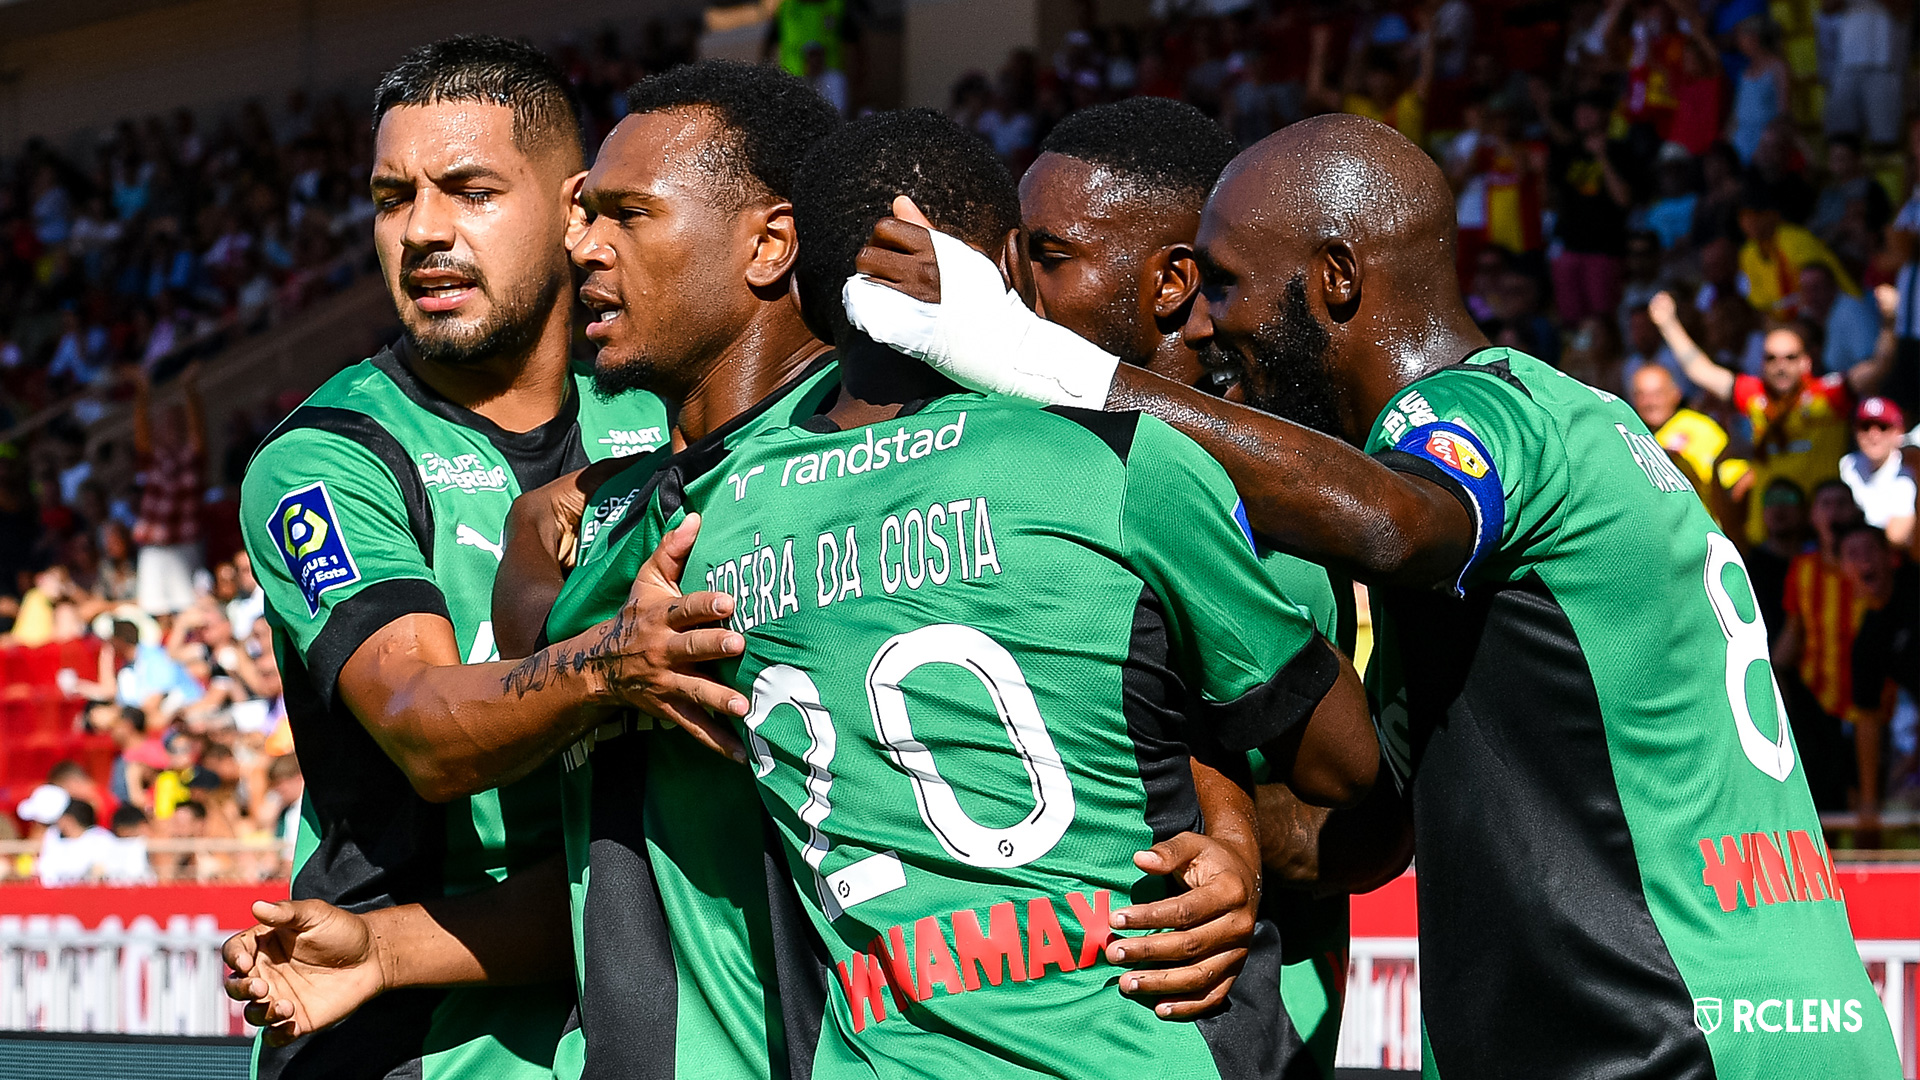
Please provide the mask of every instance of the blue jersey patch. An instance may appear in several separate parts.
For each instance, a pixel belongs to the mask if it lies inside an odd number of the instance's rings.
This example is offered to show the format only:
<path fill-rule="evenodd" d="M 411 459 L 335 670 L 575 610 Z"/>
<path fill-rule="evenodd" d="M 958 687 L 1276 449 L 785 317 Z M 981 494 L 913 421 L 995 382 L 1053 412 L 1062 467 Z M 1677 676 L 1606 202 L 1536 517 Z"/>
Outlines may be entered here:
<path fill-rule="evenodd" d="M 1242 500 L 1237 499 L 1232 512 L 1232 517 L 1251 548 L 1255 547 L 1255 542 L 1249 520 Z"/>
<path fill-rule="evenodd" d="M 1465 577 L 1486 553 L 1498 547 L 1505 525 L 1504 491 L 1497 471 L 1483 443 L 1463 425 L 1449 421 L 1435 421 L 1408 430 L 1395 445 L 1395 449 L 1430 462 L 1461 485 L 1474 508 L 1476 535 L 1474 547 L 1454 586 L 1456 594 L 1463 592 Z"/>
<path fill-rule="evenodd" d="M 347 547 L 324 482 L 317 482 L 283 497 L 268 523 L 268 530 L 285 562 L 290 575 L 299 587 L 308 604 L 310 616 L 317 614 L 321 595 L 328 590 L 360 581 L 360 573 Z"/>

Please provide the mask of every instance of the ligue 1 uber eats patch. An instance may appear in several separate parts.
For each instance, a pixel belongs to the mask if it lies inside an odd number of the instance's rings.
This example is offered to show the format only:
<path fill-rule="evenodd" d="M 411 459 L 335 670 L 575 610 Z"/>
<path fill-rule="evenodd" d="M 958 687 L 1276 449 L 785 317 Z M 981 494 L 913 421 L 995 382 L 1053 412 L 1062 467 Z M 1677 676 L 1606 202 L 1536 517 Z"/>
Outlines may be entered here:
<path fill-rule="evenodd" d="M 331 589 L 351 584 L 360 579 L 360 572 L 347 548 L 325 482 L 317 482 L 283 497 L 268 524 L 269 532 L 308 604 L 310 616 L 317 614 L 321 595 Z"/>

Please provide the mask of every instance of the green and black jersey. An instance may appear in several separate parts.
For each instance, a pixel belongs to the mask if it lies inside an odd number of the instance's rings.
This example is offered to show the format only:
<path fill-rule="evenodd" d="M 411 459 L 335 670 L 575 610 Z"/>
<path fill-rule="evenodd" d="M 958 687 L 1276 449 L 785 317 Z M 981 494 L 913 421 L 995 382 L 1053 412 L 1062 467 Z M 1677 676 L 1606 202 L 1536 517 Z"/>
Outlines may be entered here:
<path fill-rule="evenodd" d="M 603 400 L 580 371 L 559 417 L 534 430 L 514 434 L 437 394 L 414 376 L 403 356 L 388 350 L 331 378 L 269 436 L 247 468 L 240 511 L 246 545 L 265 595 L 305 786 L 291 894 L 361 911 L 480 888 L 559 850 L 558 767 L 552 763 L 513 785 L 442 805 L 425 802 L 335 693 L 340 669 L 368 637 L 400 616 L 425 612 L 450 619 L 467 663 L 497 658 L 489 608 L 504 524 L 514 496 L 597 459 L 664 439 L 667 418 L 658 400 L 642 393 Z M 260 1047 L 257 1074 L 278 1077 L 531 1077 L 546 1076 L 572 1001 L 552 988 L 411 991 L 387 995 L 335 1028 L 282 1049 Z"/>
<path fill-rule="evenodd" d="M 683 732 L 638 716 L 603 726 L 562 755 L 561 810 L 570 881 L 582 1026 L 564 1040 L 555 1069 L 558 1077 L 748 1080 L 788 1077 L 785 1030 L 818 1028 L 825 993 L 804 922 L 776 845 L 770 844 L 750 772 L 704 748 Z M 662 448 L 612 477 L 593 494 L 583 516 L 575 566 L 547 621 L 549 639 L 562 640 L 613 616 L 629 595 L 633 578 L 663 536 L 642 512 L 661 465 L 677 457 Z M 837 366 L 828 357 L 814 363 L 758 406 L 688 447 L 678 458 L 714 460 L 743 438 L 814 415 L 838 392 Z"/>
<path fill-rule="evenodd" d="M 827 1019 L 816 1033 L 787 1032 L 790 1051 L 817 1076 L 1277 1077 L 1298 1055 L 1280 1002 L 1278 934 L 1263 920 L 1227 1008 L 1196 1023 L 1168 1023 L 1123 994 L 1103 952 L 1111 908 L 1164 895 L 1166 880 L 1139 873 L 1132 853 L 1203 823 L 1192 785 L 1190 752 L 1225 763 L 1301 723 L 1335 680 L 1338 663 L 1303 609 L 1285 599 L 1262 570 L 1226 473 L 1187 439 L 1150 417 L 1034 408 L 964 393 L 872 426 L 840 432 L 824 416 L 742 441 L 724 461 L 670 463 L 647 510 L 657 529 L 692 510 L 704 516 L 686 580 L 734 595 L 747 655 L 719 670 L 754 703 L 742 731 L 800 898 L 832 965 Z"/>
<path fill-rule="evenodd" d="M 1412 782 L 1429 1077 L 1625 1076 L 1862 1078 L 1899 1076 L 1888 1020 L 1864 972 L 1769 662 L 1767 637 L 1741 557 L 1629 406 L 1524 354 L 1492 347 L 1403 389 L 1377 420 L 1367 448 L 1387 464 L 1452 490 L 1474 518 L 1479 538 L 1454 596 L 1381 589 L 1373 681 L 1389 752 Z"/>

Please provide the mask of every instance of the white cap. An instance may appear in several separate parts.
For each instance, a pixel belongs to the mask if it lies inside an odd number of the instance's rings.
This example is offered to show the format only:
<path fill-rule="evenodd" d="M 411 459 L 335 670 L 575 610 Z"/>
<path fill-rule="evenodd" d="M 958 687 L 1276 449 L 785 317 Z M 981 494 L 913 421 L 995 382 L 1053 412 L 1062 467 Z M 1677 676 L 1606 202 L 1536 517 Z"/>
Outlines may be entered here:
<path fill-rule="evenodd" d="M 64 814 L 71 802 L 71 796 L 63 788 L 50 784 L 43 784 L 36 788 L 18 807 L 18 815 L 22 820 L 48 825 L 54 824 Z"/>

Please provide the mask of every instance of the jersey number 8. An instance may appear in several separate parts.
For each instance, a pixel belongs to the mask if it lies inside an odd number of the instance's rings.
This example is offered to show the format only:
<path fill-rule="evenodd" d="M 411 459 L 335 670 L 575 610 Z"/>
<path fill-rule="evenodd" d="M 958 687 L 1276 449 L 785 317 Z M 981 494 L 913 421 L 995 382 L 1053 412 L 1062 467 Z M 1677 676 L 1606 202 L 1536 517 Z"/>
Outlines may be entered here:
<path fill-rule="evenodd" d="M 1732 541 L 1717 532 L 1709 532 L 1705 576 L 1705 589 L 1726 637 L 1725 685 L 1737 732 L 1745 755 L 1756 768 L 1778 781 L 1786 781 L 1796 761 L 1785 706 L 1771 669 L 1767 634 L 1749 578 Z M 1749 685 L 1749 674 L 1754 664 L 1761 664 L 1767 692 L 1772 694 L 1778 737 L 1766 736 L 1755 723 Z M 1725 581 L 1728 568 L 1739 570 L 1737 581 L 1752 617 L 1744 619 Z"/>
<path fill-rule="evenodd" d="M 922 820 L 951 857 L 973 867 L 1001 869 L 1026 865 L 1048 853 L 1065 834 L 1076 813 L 1072 784 L 1016 658 L 1003 646 L 975 628 L 957 624 L 933 624 L 889 638 L 874 655 L 865 683 L 876 735 L 897 767 L 908 776 Z M 929 747 L 914 735 L 902 683 L 918 668 L 931 663 L 953 664 L 971 673 L 985 686 L 998 718 L 1026 771 L 1034 806 L 1021 821 L 1003 828 L 984 826 L 965 812 Z M 832 765 L 838 740 L 834 722 L 809 674 L 795 666 L 782 664 L 765 667 L 754 681 L 751 710 L 745 720 L 759 778 L 768 775 L 775 765 L 770 748 L 758 732 L 778 706 L 790 705 L 800 713 L 810 744 L 801 758 L 807 769 L 806 798 L 798 814 L 810 831 L 804 858 L 818 875 L 830 845 L 821 828 L 831 812 Z"/>

